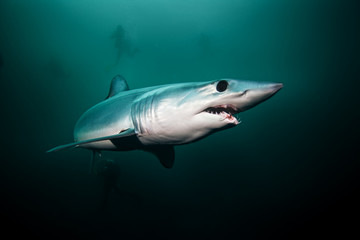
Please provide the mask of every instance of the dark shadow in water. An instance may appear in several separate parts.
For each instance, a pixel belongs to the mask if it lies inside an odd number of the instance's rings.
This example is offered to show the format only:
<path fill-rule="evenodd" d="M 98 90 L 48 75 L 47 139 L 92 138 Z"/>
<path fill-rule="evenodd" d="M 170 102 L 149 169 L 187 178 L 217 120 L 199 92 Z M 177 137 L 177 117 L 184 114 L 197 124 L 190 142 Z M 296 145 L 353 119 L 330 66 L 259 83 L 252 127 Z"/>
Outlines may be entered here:
<path fill-rule="evenodd" d="M 131 42 L 127 36 L 125 29 L 119 24 L 120 25 L 117 25 L 116 29 L 111 36 L 112 40 L 113 38 L 115 42 L 115 47 L 117 50 L 117 55 L 115 65 L 117 65 L 120 61 L 120 59 L 124 56 L 132 57 L 138 52 L 138 48 L 134 47 L 133 47 Z"/>
<path fill-rule="evenodd" d="M 100 177 L 103 184 L 103 193 L 101 205 L 101 210 L 107 210 L 109 207 L 109 200 L 113 193 L 117 195 L 118 197 L 123 198 L 130 198 L 132 204 L 138 207 L 142 205 L 143 199 L 137 194 L 129 191 L 123 190 L 118 186 L 118 181 L 121 175 L 121 170 L 119 165 L 114 162 L 116 161 L 109 159 L 104 159 L 100 158 L 95 164 L 93 171 L 96 175 Z"/>

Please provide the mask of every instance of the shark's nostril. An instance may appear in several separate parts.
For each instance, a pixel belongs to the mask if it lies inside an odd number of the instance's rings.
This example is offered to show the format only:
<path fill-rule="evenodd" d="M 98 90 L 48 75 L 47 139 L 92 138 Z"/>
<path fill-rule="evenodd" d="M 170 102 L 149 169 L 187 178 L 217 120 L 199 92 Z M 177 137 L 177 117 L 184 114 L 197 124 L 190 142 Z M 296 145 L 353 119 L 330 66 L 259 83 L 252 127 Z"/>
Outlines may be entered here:
<path fill-rule="evenodd" d="M 244 90 L 246 91 L 240 92 L 239 97 L 245 95 L 248 91 L 249 90 Z"/>

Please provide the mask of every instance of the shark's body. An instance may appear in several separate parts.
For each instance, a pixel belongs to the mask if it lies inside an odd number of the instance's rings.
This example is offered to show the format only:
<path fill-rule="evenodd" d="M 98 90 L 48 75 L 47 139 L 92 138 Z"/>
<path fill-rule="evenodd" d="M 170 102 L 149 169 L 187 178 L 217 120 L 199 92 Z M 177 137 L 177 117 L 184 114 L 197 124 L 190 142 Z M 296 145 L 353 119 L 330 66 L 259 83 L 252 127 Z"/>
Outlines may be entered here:
<path fill-rule="evenodd" d="M 165 167 L 172 167 L 174 159 L 174 151 L 173 146 L 193 142 L 205 137 L 217 131 L 236 126 L 240 122 L 232 115 L 246 110 L 266 100 L 283 87 L 281 83 L 265 83 L 228 79 L 223 79 L 214 81 L 173 84 L 130 90 L 124 78 L 117 74 L 112 81 L 108 97 L 103 101 L 92 107 L 82 115 L 76 124 L 74 131 L 74 143 L 63 145 L 49 150 L 49 152 L 75 147 L 87 148 L 95 151 L 108 150 L 122 151 L 140 149 L 154 153 L 160 160 Z"/>

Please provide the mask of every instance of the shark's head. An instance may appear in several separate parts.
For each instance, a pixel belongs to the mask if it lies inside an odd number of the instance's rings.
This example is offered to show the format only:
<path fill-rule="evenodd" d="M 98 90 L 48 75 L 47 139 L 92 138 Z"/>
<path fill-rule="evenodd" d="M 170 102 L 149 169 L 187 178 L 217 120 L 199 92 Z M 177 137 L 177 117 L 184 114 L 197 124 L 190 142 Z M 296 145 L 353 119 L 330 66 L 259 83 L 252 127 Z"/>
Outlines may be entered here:
<path fill-rule="evenodd" d="M 198 113 L 193 116 L 206 125 L 214 129 L 219 129 L 231 127 L 239 124 L 239 122 L 235 115 L 251 108 L 268 99 L 281 89 L 283 85 L 279 83 L 258 82 L 230 79 L 221 79 L 208 84 L 199 90 L 199 97 L 198 101 L 203 103 Z"/>
<path fill-rule="evenodd" d="M 148 144 L 182 144 L 198 140 L 214 132 L 235 126 L 240 123 L 235 115 L 249 109 L 266 100 L 272 96 L 284 86 L 280 83 L 274 83 L 258 82 L 230 79 L 221 79 L 215 81 L 203 83 L 195 83 L 177 84 L 165 86 L 142 98 L 142 103 L 137 104 L 137 113 L 142 108 L 147 108 L 147 113 L 141 116 L 136 120 L 138 128 L 141 128 L 142 142 Z"/>

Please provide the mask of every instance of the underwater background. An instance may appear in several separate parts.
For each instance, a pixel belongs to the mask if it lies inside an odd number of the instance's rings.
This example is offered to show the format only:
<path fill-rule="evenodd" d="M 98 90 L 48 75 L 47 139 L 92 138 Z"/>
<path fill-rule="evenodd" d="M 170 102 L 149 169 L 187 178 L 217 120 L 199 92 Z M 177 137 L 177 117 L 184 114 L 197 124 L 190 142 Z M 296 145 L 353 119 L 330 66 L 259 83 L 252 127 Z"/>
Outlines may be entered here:
<path fill-rule="evenodd" d="M 358 235 L 359 198 L 355 195 L 359 189 L 358 137 L 359 81 L 359 5 L 357 1 L 287 0 L 112 0 L 108 1 L 68 0 L 0 0 L 1 148 L 2 152 L 0 172 L 1 192 L 1 232 L 15 237 L 24 234 L 40 238 L 73 237 L 96 239 L 116 239 L 142 237 L 153 237 L 174 239 L 197 238 L 265 239 L 274 238 L 280 239 L 337 237 L 346 238 Z M 166 170 L 153 155 L 142 151 L 120 152 L 103 152 L 104 158 L 113 160 L 117 167 L 116 180 L 117 190 L 109 188 L 104 177 L 89 174 L 90 150 L 74 149 L 53 153 L 45 153 L 49 148 L 73 141 L 73 126 L 83 112 L 106 97 L 112 77 L 119 73 L 126 78 L 131 89 L 169 83 L 203 81 L 226 78 L 281 82 L 285 87 L 271 99 L 240 115 L 242 122 L 239 126 L 215 134 L 195 143 L 176 147 L 175 166 Z"/>

